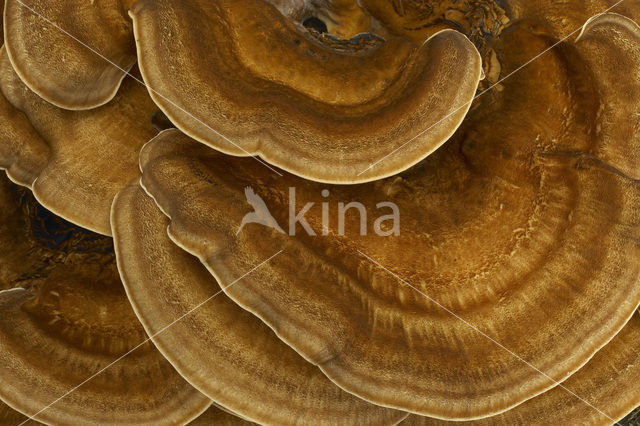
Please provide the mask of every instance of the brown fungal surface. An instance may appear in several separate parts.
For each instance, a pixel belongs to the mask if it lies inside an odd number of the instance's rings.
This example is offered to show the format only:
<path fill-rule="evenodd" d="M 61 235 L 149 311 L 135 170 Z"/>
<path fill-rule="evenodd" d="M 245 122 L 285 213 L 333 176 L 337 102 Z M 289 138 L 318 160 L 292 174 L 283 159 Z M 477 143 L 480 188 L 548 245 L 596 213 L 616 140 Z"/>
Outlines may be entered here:
<path fill-rule="evenodd" d="M 592 20 L 577 43 L 565 43 L 504 82 L 503 88 L 487 94 L 453 139 L 418 166 L 395 178 L 351 187 L 321 185 L 288 175 L 279 178 L 253 161 L 214 154 L 174 130 L 164 132 L 142 152 L 143 184 L 170 219 L 169 237 L 207 264 L 223 287 L 280 248 L 284 253 L 224 291 L 234 300 L 263 319 L 278 335 L 345 389 L 375 403 L 443 419 L 471 419 L 500 413 L 551 388 L 582 366 L 624 326 L 640 302 L 640 264 L 640 187 L 631 173 L 638 165 L 619 153 L 636 151 L 638 133 L 625 134 L 603 130 L 625 125 L 616 111 L 599 106 L 611 100 L 617 74 L 594 73 L 608 55 L 627 79 L 628 89 L 616 95 L 623 100 L 640 85 L 634 78 L 638 27 L 617 14 Z M 508 73 L 549 42 L 549 38 L 532 33 L 526 25 L 514 25 L 495 48 Z M 326 237 L 321 234 L 323 223 L 320 202 L 332 206 L 353 201 L 361 202 L 369 218 L 367 235 L 361 235 L 359 211 L 346 213 L 344 233 L 337 231 L 334 215 Z M 282 230 L 251 223 L 239 230 L 243 217 L 253 209 L 245 197 L 246 186 L 262 198 Z M 381 238 L 373 232 L 372 220 L 391 212 L 377 207 L 377 202 L 394 202 L 402 214 L 398 234 Z M 310 236 L 299 223 L 294 237 L 287 234 L 291 188 L 295 188 L 295 216 L 307 202 L 317 203 L 304 216 L 316 236 Z M 393 234 L 393 222 L 378 222 L 378 232 Z M 638 107 L 628 102 L 627 118 Z"/>
<path fill-rule="evenodd" d="M 14 425 L 23 424 L 27 426 L 33 426 L 40 425 L 42 424 L 34 421 L 29 421 L 27 417 L 16 411 L 2 402 L 0 400 L 0 424 L 10 424 Z"/>
<path fill-rule="evenodd" d="M 465 116 L 481 76 L 481 62 L 477 51 L 464 35 L 452 30 L 440 31 L 419 47 L 401 38 L 359 40 L 361 44 L 315 37 L 280 14 L 274 6 L 259 0 L 217 1 L 140 0 L 131 9 L 141 72 L 154 100 L 176 126 L 194 138 L 225 153 L 241 156 L 257 154 L 267 161 L 293 173 L 313 180 L 338 183 L 363 182 L 394 174 L 409 167 L 428 155 L 448 139 Z"/>
<path fill-rule="evenodd" d="M 26 415 L 48 424 L 182 424 L 196 417 L 210 405 L 210 400 L 188 384 L 149 342 L 125 357 L 129 350 L 145 341 L 146 335 L 130 307 L 117 273 L 111 240 L 76 228 L 43 210 L 26 190 L 19 190 L 4 177 L 0 181 L 0 217 L 3 225 L 0 229 L 0 290 L 0 399 L 14 409 Z M 96 372 L 108 366 L 105 371 L 89 380 Z M 116 364 L 109 364 L 123 356 Z"/>
<path fill-rule="evenodd" d="M 372 31 L 375 25 L 370 15 L 364 11 L 357 1 L 351 0 L 267 0 L 267 2 L 273 4 L 283 15 L 309 29 L 328 34 L 345 39 L 349 39 L 360 34 Z"/>
<path fill-rule="evenodd" d="M 40 171 L 44 169 L 50 155 L 50 149 L 47 144 L 33 128 L 24 114 L 13 107 L 2 93 L 0 93 L 0 145 L 0 168 L 5 169 L 8 176 L 12 181 L 24 186 L 31 186 Z"/>
<path fill-rule="evenodd" d="M 165 356 L 190 383 L 219 404 L 247 419 L 266 424 L 354 425 L 393 424 L 406 417 L 406 413 L 372 405 L 343 391 L 332 383 L 315 367 L 278 339 L 274 333 L 256 317 L 239 307 L 223 294 L 216 281 L 198 260 L 175 245 L 168 237 L 166 231 L 169 222 L 143 190 L 136 185 L 123 190 L 114 201 L 112 220 L 119 269 L 133 307 L 149 335 L 153 336 L 156 345 Z"/>
<path fill-rule="evenodd" d="M 361 6 L 391 32 L 409 39 L 416 43 L 421 43 L 436 32 L 445 29 L 455 29 L 468 35 L 475 42 L 490 39 L 498 35 L 509 20 L 499 1 L 491 0 L 439 0 L 433 1 L 411 0 L 361 0 Z"/>
<path fill-rule="evenodd" d="M 459 31 L 467 36 L 474 44 L 481 54 L 485 79 L 481 81 L 479 89 L 483 91 L 497 82 L 500 69 L 493 46 L 494 42 L 510 24 L 510 17 L 503 8 L 503 2 L 492 0 L 439 0 L 433 1 L 411 0 L 363 0 L 359 3 L 375 20 L 383 31 L 405 38 L 417 44 L 421 44 L 431 36 L 439 31 L 446 29 L 451 29 Z M 583 17 L 582 23 L 587 19 L 590 15 Z"/>
<path fill-rule="evenodd" d="M 534 1 L 520 0 L 506 0 L 501 2 L 502 6 L 509 17 L 514 20 L 524 20 L 529 27 L 536 33 L 543 34 L 557 39 L 566 37 L 581 27 L 589 17 L 606 12 L 612 12 L 626 16 L 637 21 L 640 16 L 640 0 L 625 0 L 621 2 L 617 0 L 585 0 L 578 2 L 562 2 L 550 0 L 538 0 Z"/>
<path fill-rule="evenodd" d="M 582 368 L 563 383 L 564 388 L 556 387 L 502 414 L 476 421 L 454 423 L 463 425 L 537 425 L 562 424 L 602 425 L 616 423 L 640 404 L 640 390 L 637 385 L 640 377 L 640 317 L 637 312 L 624 328 Z M 453 423 L 413 415 L 403 421 L 401 425 L 452 425 Z M 580 397 L 573 396 L 571 392 Z"/>
<path fill-rule="evenodd" d="M 188 424 L 191 426 L 247 426 L 256 425 L 256 424 L 236 416 L 223 409 L 212 404 L 212 406 L 196 419 Z"/>
<path fill-rule="evenodd" d="M 136 61 L 136 55 L 131 23 L 127 16 L 127 11 L 133 0 L 6 0 L 4 12 L 4 29 L 7 52 L 17 72 L 30 89 L 51 103 L 59 107 L 73 110 L 94 108 L 106 103 L 114 97 L 123 78 Z"/>
<path fill-rule="evenodd" d="M 59 108 L 42 99 L 26 87 L 12 68 L 6 54 L 2 52 L 0 58 L 0 107 L 2 128 L 0 132 L 0 167 L 6 168 L 10 176 L 17 182 L 32 187 L 36 198 L 47 208 L 63 218 L 89 229 L 106 235 L 110 234 L 109 215 L 112 198 L 134 178 L 139 174 L 137 161 L 139 149 L 157 133 L 152 124 L 152 116 L 156 109 L 145 88 L 131 78 L 127 78 L 117 96 L 107 105 L 88 111 L 70 111 Z"/>
<path fill-rule="evenodd" d="M 640 153 L 638 149 L 640 142 L 640 135 L 638 131 L 640 124 L 640 107 L 637 101 L 640 97 L 640 77 L 636 74 L 640 66 L 640 32 L 636 23 L 617 14 L 610 14 L 592 18 L 585 24 L 576 42 L 584 54 L 582 55 L 593 76 L 595 84 L 592 88 L 597 94 L 600 100 L 596 114 L 599 123 L 595 128 L 595 136 L 600 140 L 600 144 L 590 150 L 589 154 L 594 155 L 604 162 L 615 167 L 619 172 L 633 179 L 640 179 Z M 616 55 L 616 50 L 624 50 L 624 55 Z"/>

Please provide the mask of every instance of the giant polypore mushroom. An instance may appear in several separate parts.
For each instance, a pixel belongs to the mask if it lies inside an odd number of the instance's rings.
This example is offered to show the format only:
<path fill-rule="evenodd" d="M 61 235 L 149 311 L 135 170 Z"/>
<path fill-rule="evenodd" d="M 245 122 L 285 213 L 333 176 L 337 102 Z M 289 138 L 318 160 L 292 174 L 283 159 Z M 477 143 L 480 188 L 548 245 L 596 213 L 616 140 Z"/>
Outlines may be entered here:
<path fill-rule="evenodd" d="M 28 87 L 40 96 L 58 107 L 69 109 L 89 109 L 105 104 L 114 97 L 126 73 L 136 61 L 136 56 L 131 23 L 127 16 L 127 11 L 133 0 L 102 0 L 96 1 L 74 0 L 7 0 L 4 11 L 4 29 L 7 52 L 17 72 Z"/>
<path fill-rule="evenodd" d="M 148 341 L 128 302 L 117 272 L 110 239 L 78 229 L 45 211 L 26 193 L 22 195 L 3 175 L 0 181 L 0 220 L 9 226 L 0 227 L 0 239 L 3 248 L 0 252 L 0 312 L 0 399 L 15 410 L 48 424 L 176 424 L 188 422 L 208 408 L 211 401 L 187 383 Z M 20 257 L 12 256 L 19 251 Z"/>
<path fill-rule="evenodd" d="M 477 50 L 462 34 L 450 29 L 437 33 L 419 47 L 401 38 L 361 38 L 353 42 L 318 38 L 286 18 L 272 5 L 261 0 L 219 1 L 140 0 L 131 9 L 141 72 L 154 100 L 176 126 L 192 137 L 220 151 L 238 156 L 259 155 L 267 161 L 293 173 L 313 180 L 340 183 L 363 182 L 394 174 L 416 163 L 431 153 L 450 137 L 467 113 L 481 76 L 481 62 Z"/>
<path fill-rule="evenodd" d="M 180 246 L 203 260 L 217 278 L 228 296 L 270 325 L 279 336 L 346 390 L 375 403 L 443 419 L 471 419 L 500 413 L 553 387 L 581 367 L 625 325 L 640 302 L 640 244 L 640 187 L 633 177 L 638 170 L 637 157 L 626 154 L 637 150 L 639 133 L 623 121 L 637 113 L 637 103 L 630 95 L 640 87 L 638 79 L 628 79 L 622 93 L 615 74 L 606 72 L 608 57 L 624 75 L 635 76 L 639 28 L 621 15 L 605 15 L 590 21 L 577 43 L 565 43 L 504 82 L 503 90 L 490 92 L 467 120 L 455 138 L 419 165 L 394 178 L 352 187 L 321 185 L 286 174 L 281 178 L 252 160 L 226 157 L 213 152 L 175 131 L 164 131 L 142 152 L 143 185 L 170 219 L 169 236 Z M 531 33 L 526 24 L 514 25 L 495 47 L 506 73 L 520 65 L 523 59 L 549 44 L 546 37 Z M 250 192 L 262 198 L 279 226 L 241 225 L 243 217 L 252 211 Z M 321 205 L 306 209 L 304 226 L 295 219 L 303 205 L 320 201 L 335 213 L 337 203 L 357 202 L 336 229 L 336 217 L 327 221 Z M 227 284 L 279 250 L 284 252 L 233 286 Z M 402 216 L 401 224 L 388 218 L 393 209 L 378 206 L 382 201 L 394 202 Z M 598 107 L 615 101 L 616 109 Z"/>
<path fill-rule="evenodd" d="M 406 413 L 370 404 L 343 391 L 328 380 L 320 371 L 283 343 L 269 328 L 253 315 L 239 307 L 225 296 L 215 280 L 198 260 L 175 245 L 165 232 L 169 221 L 137 184 L 120 192 L 113 206 L 112 225 L 120 273 L 135 311 L 161 352 L 190 383 L 219 404 L 245 418 L 265 424 L 306 424 L 347 425 L 392 424 L 406 417 Z"/>
<path fill-rule="evenodd" d="M 113 101 L 101 107 L 86 111 L 71 111 L 59 108 L 47 102 L 31 91 L 21 80 L 12 67 L 3 48 L 0 52 L 0 124 L 0 167 L 5 168 L 13 179 L 32 188 L 37 199 L 47 208 L 67 220 L 99 233 L 110 235 L 109 215 L 112 198 L 139 173 L 137 163 L 138 151 L 156 132 L 152 125 L 151 118 L 156 109 L 145 87 L 131 78 L 126 78 L 121 89 Z"/>

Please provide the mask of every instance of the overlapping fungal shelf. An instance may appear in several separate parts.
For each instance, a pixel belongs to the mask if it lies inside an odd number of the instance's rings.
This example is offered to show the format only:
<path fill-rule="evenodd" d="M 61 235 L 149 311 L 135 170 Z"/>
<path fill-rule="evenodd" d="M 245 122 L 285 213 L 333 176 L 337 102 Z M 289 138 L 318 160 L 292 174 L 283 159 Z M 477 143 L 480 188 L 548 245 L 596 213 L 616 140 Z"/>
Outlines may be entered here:
<path fill-rule="evenodd" d="M 400 0 L 5 0 L 0 69 L 0 182 L 0 424 L 95 425 L 470 425 L 633 424 L 633 410 L 640 405 L 640 153 L 640 1 Z"/>

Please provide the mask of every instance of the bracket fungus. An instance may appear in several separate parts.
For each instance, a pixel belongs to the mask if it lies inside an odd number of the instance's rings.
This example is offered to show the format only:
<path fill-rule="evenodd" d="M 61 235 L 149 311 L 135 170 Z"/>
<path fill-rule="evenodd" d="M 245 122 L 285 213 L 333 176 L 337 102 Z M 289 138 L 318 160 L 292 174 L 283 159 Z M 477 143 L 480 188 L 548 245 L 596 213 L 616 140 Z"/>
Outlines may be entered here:
<path fill-rule="evenodd" d="M 49 227 L 40 223 L 50 220 L 35 203 L 28 210 L 32 216 L 20 215 L 21 209 L 2 209 L 3 223 L 14 223 L 22 226 L 1 229 L 0 241 L 5 245 L 13 244 L 17 236 L 22 236 L 22 243 L 31 245 L 31 249 L 20 259 L 8 256 L 3 250 L 0 260 L 4 271 L 0 301 L 0 353 L 3 357 L 0 366 L 0 399 L 17 411 L 49 424 L 178 424 L 191 420 L 208 408 L 211 401 L 186 382 L 150 343 L 139 346 L 147 338 L 128 302 L 117 272 L 110 239 L 77 229 L 65 222 L 59 222 L 70 228 Z M 0 182 L 1 206 L 9 206 L 25 203 L 4 176 Z M 15 262 L 32 263 L 28 273 L 19 273 L 23 266 Z M 100 374 L 95 374 L 106 366 L 110 367 Z"/>
<path fill-rule="evenodd" d="M 7 168 L 10 175 L 18 182 L 31 187 L 36 197 L 45 207 L 71 222 L 105 235 L 110 235 L 109 214 L 113 197 L 139 174 L 138 165 L 138 152 L 143 145 L 158 132 L 152 126 L 151 118 L 156 109 L 145 88 L 130 77 L 125 79 L 122 88 L 112 102 L 99 108 L 87 111 L 70 111 L 59 108 L 43 100 L 24 85 L 13 69 L 4 51 L 0 51 L 0 87 L 2 94 L 0 105 L 2 128 L 0 132 L 0 167 Z"/>
<path fill-rule="evenodd" d="M 0 176 L 0 424 L 237 425 L 270 424 L 418 425 L 607 424 L 617 422 L 640 403 L 640 261 L 640 26 L 640 0 L 563 2 L 539 0 L 0 0 L 4 8 L 0 57 L 0 165 L 9 179 Z"/>
<path fill-rule="evenodd" d="M 265 424 L 291 424 L 362 425 L 395 423 L 406 417 L 406 413 L 369 404 L 343 391 L 332 383 L 316 368 L 279 340 L 272 330 L 224 296 L 215 280 L 198 260 L 175 245 L 166 234 L 168 220 L 139 186 L 135 185 L 122 191 L 114 203 L 112 217 L 115 244 L 120 272 L 132 304 L 147 332 L 154 337 L 154 342 L 163 354 L 190 383 L 217 403 L 246 418 Z M 180 322 L 159 334 L 167 325 L 179 318 Z"/>
<path fill-rule="evenodd" d="M 638 143 L 637 134 L 597 133 L 604 125 L 615 127 L 620 117 L 612 111 L 585 109 L 607 98 L 607 90 L 580 93 L 581 86 L 610 87 L 615 76 L 591 74 L 594 53 L 611 56 L 620 67 L 633 66 L 638 26 L 620 15 L 607 15 L 591 21 L 577 44 L 569 43 L 517 74 L 470 115 L 456 137 L 419 166 L 395 178 L 351 187 L 322 185 L 289 175 L 277 177 L 252 161 L 215 154 L 175 130 L 162 132 L 141 154 L 144 186 L 171 219 L 169 234 L 176 243 L 205 262 L 232 299 L 264 320 L 278 335 L 343 388 L 377 404 L 443 419 L 471 419 L 500 413 L 551 388 L 582 366 L 626 324 L 640 302 L 640 264 L 640 186 L 621 170 L 639 168 L 616 153 L 621 146 L 633 153 Z M 330 228 L 325 237 L 317 235 L 326 223 L 319 207 L 303 210 L 304 227 L 297 224 L 297 207 L 317 201 L 322 191 L 327 206 L 356 199 L 364 208 L 344 218 L 342 232 Z M 378 224 L 386 239 L 362 232 L 363 216 L 373 214 L 378 202 L 387 196 L 403 214 L 399 236 Z M 247 185 L 265 201 L 278 224 L 290 223 L 289 233 L 251 223 L 238 232 L 242 217 L 251 210 L 243 193 Z M 504 63 L 507 70 L 520 62 L 521 46 L 535 49 L 548 40 L 515 25 L 496 48 L 511 55 Z M 247 278 L 227 288 L 230 280 L 271 254 L 274 246 L 284 252 Z M 544 68 L 549 80 L 536 78 Z M 496 129 L 495 122 L 512 123 Z"/>
<path fill-rule="evenodd" d="M 458 425 L 481 426 L 509 426 L 517 424 L 529 425 L 534 424 L 576 424 L 578 419 L 580 424 L 589 425 L 617 423 L 636 407 L 640 405 L 640 390 L 637 385 L 640 378 L 640 315 L 637 311 L 627 325 L 583 367 L 565 381 L 562 387 L 556 387 L 502 414 L 471 422 L 449 422 L 412 415 L 402 422 L 402 426 L 449 426 Z"/>
<path fill-rule="evenodd" d="M 237 156 L 258 155 L 276 166 L 313 180 L 337 183 L 354 183 L 367 181 L 397 173 L 420 161 L 445 142 L 460 124 L 470 105 L 481 77 L 481 60 L 473 44 L 461 34 L 452 30 L 441 31 L 418 47 L 399 37 L 361 45 L 349 43 L 334 46 L 314 37 L 288 20 L 272 5 L 260 0 L 221 1 L 140 0 L 131 9 L 141 72 L 154 100 L 176 126 L 192 137 L 220 151 Z"/>
<path fill-rule="evenodd" d="M 4 15 L 5 44 L 11 61 L 20 77 L 31 90 L 58 107 L 75 110 L 95 108 L 108 102 L 114 97 L 126 73 L 137 61 L 131 23 L 126 14 L 133 0 L 56 0 L 6 0 Z"/>

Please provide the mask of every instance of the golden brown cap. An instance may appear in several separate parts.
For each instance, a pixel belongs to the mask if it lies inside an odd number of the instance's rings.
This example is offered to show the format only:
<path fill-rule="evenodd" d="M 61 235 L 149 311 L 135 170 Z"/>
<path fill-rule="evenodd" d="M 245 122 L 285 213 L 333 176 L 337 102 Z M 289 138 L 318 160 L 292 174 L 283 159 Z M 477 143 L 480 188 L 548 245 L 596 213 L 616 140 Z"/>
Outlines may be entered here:
<path fill-rule="evenodd" d="M 30 89 L 51 103 L 59 107 L 73 110 L 94 108 L 106 103 L 114 97 L 123 78 L 136 61 L 136 55 L 131 22 L 127 17 L 127 10 L 132 0 L 98 0 L 94 1 L 78 0 L 6 0 L 4 12 L 4 29 L 7 52 L 17 72 Z"/>
<path fill-rule="evenodd" d="M 280 14 L 275 7 L 261 0 L 224 0 L 213 3 L 203 0 L 141 0 L 131 9 L 141 71 L 155 101 L 177 127 L 196 139 L 223 152 L 238 156 L 259 155 L 268 162 L 311 180 L 339 183 L 363 182 L 394 174 L 413 165 L 434 151 L 450 137 L 467 113 L 481 76 L 481 62 L 477 50 L 465 36 L 452 30 L 440 31 L 419 47 L 397 37 L 383 41 L 374 37 L 348 41 L 315 37 Z"/>
<path fill-rule="evenodd" d="M 24 196 L 3 177 L 0 181 L 0 242 L 0 354 L 0 399 L 14 409 L 47 424 L 129 424 L 170 425 L 187 423 L 209 407 L 211 401 L 186 382 L 149 342 L 127 355 L 129 351 L 146 341 L 146 335 L 130 306 L 118 275 L 110 239 L 75 228 L 66 222 L 60 221 L 61 226 L 49 226 L 59 219 L 48 215 L 31 199 L 23 200 L 31 194 L 24 190 Z"/>
<path fill-rule="evenodd" d="M 637 133 L 595 137 L 598 126 L 614 126 L 619 115 L 597 109 L 608 93 L 582 89 L 608 85 L 611 75 L 592 75 L 590 62 L 594 47 L 608 42 L 607 54 L 622 64 L 634 55 L 632 42 L 639 30 L 624 18 L 607 16 L 591 22 L 581 40 L 543 57 L 504 83 L 503 91 L 493 91 L 469 117 L 456 137 L 417 167 L 395 178 L 352 187 L 320 185 L 287 174 L 280 178 L 253 161 L 226 157 L 208 151 L 174 130 L 162 133 L 142 151 L 143 185 L 171 219 L 170 238 L 205 262 L 223 286 L 275 252 L 284 249 L 281 255 L 225 291 L 237 303 L 261 317 L 278 335 L 345 389 L 375 403 L 444 419 L 471 419 L 499 413 L 549 389 L 581 367 L 625 325 L 640 302 L 640 264 L 640 186 L 624 172 L 639 169 L 636 161 L 611 154 L 618 147 L 638 147 Z M 522 26 L 513 26 L 497 48 L 507 73 L 547 41 Z M 241 228 L 242 219 L 253 210 L 249 193 L 260 196 L 283 232 L 253 222 Z M 355 208 L 345 214 L 344 233 L 336 226 L 338 203 L 361 202 L 365 213 L 367 234 L 362 236 L 360 214 Z M 316 235 L 310 237 L 299 223 L 294 237 L 286 224 L 309 202 L 315 203 L 304 216 Z M 393 212 L 377 203 L 394 202 L 400 213 L 397 235 L 393 235 L 395 221 L 378 219 Z M 328 235 L 322 236 L 324 202 L 331 212 Z M 599 31 L 598 21 L 614 30 L 618 37 Z M 629 79 L 629 92 L 636 90 L 637 80 Z M 637 104 L 629 104 L 629 115 L 634 113 Z"/>
<path fill-rule="evenodd" d="M 106 235 L 110 235 L 109 216 L 111 203 L 115 195 L 139 174 L 138 163 L 138 150 L 157 133 L 150 120 L 156 108 L 144 87 L 131 78 L 126 78 L 117 96 L 107 105 L 87 111 L 71 111 L 59 108 L 42 99 L 25 86 L 11 66 L 6 54 L 2 52 L 0 59 L 0 85 L 3 95 L 0 99 L 0 120 L 3 124 L 0 134 L 0 166 L 8 168 L 11 177 L 17 181 L 32 187 L 36 197 L 44 206 L 58 215 L 81 226 Z"/>
<path fill-rule="evenodd" d="M 640 390 L 637 385 L 640 379 L 640 317 L 637 312 L 625 327 L 583 367 L 562 383 L 564 388 L 558 386 L 502 414 L 477 421 L 465 422 L 448 422 L 412 415 L 402 422 L 403 426 L 416 425 L 438 425 L 509 426 L 517 424 L 528 425 L 569 424 L 596 425 L 608 425 L 619 421 L 640 404 Z"/>
<path fill-rule="evenodd" d="M 270 329 L 251 313 L 243 310 L 225 296 L 216 281 L 198 260 L 174 244 L 166 233 L 168 220 L 138 185 L 124 189 L 117 197 L 112 210 L 112 223 L 120 273 L 135 311 L 161 352 L 190 383 L 219 404 L 247 419 L 266 424 L 353 425 L 394 424 L 405 417 L 406 413 L 372 405 L 341 390 L 322 374 L 320 370 L 307 362 L 278 338 Z"/>
<path fill-rule="evenodd" d="M 31 187 L 38 175 L 44 168 L 50 156 L 50 147 L 33 128 L 25 114 L 15 109 L 0 90 L 0 168 L 5 169 L 9 178 L 14 182 L 24 186 Z"/>

